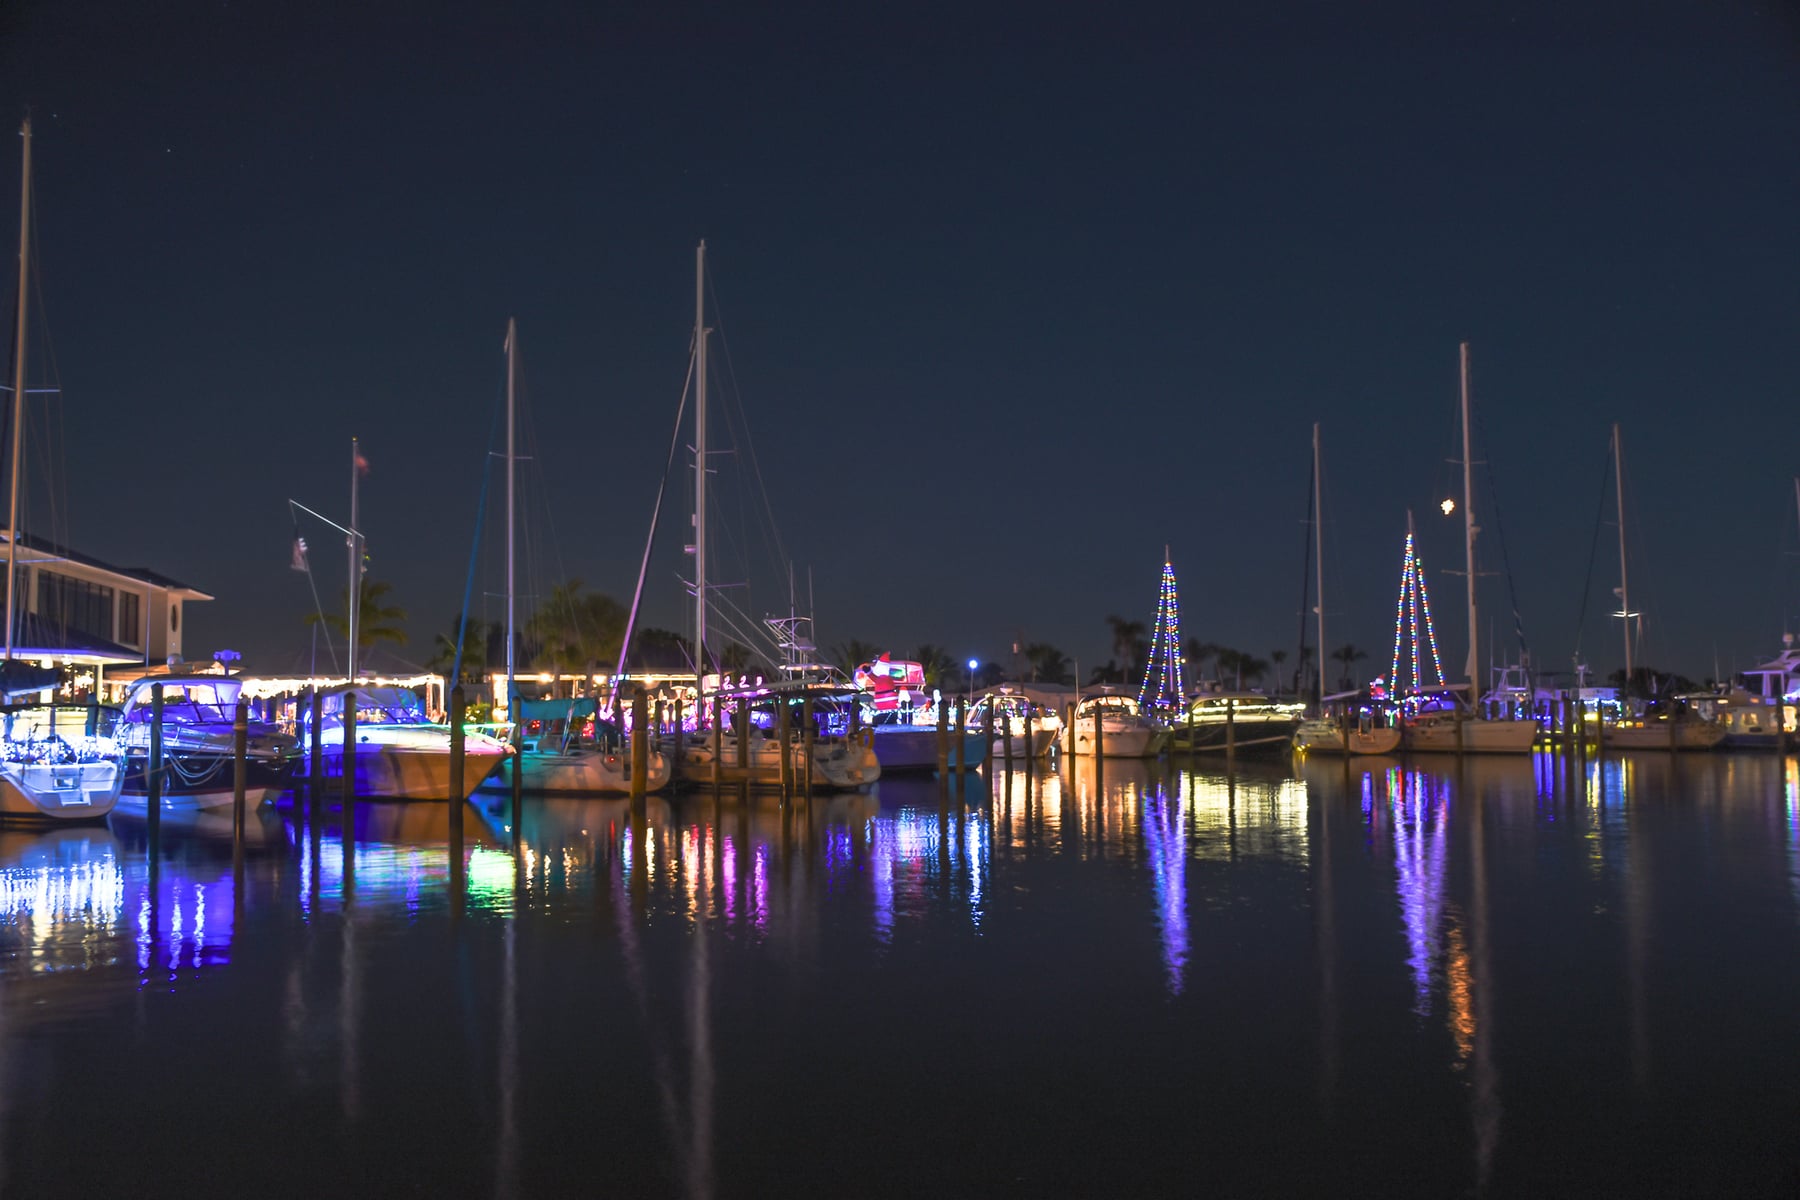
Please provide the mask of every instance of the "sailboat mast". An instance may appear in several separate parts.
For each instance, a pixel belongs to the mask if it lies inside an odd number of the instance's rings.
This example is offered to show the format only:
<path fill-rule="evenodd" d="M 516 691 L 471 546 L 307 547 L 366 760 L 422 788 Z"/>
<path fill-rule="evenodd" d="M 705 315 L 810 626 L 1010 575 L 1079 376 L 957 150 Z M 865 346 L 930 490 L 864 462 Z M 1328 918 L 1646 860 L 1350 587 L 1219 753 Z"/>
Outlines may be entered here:
<path fill-rule="evenodd" d="M 20 486 L 21 448 L 25 429 L 24 420 L 30 209 L 31 121 L 28 115 L 22 124 L 23 155 L 18 287 L 11 414 L 12 422 L 7 562 L 6 569 L 6 614 L 5 659 L 10 661 L 14 651 L 15 617 L 16 550 L 18 539 L 18 513 Z"/>
<path fill-rule="evenodd" d="M 1625 516 L 1623 505 L 1622 464 L 1622 447 L 1620 427 L 1616 421 L 1612 427 L 1616 509 L 1618 517 L 1619 560 L 1620 566 L 1620 614 L 1623 620 L 1625 649 L 1625 691 L 1629 691 L 1633 675 L 1632 611 L 1629 604 L 1627 570 Z"/>
<path fill-rule="evenodd" d="M 696 620 L 695 625 L 695 665 L 697 680 L 705 675 L 706 619 L 707 615 L 706 532 L 707 423 L 707 332 L 704 315 L 705 243 L 702 239 L 696 250 L 695 307 L 696 370 L 695 449 L 695 500 L 693 520 L 694 535 Z"/>
<path fill-rule="evenodd" d="M 513 711 L 516 667 L 515 576 L 516 390 L 516 320 L 509 317 L 505 346 L 507 357 L 506 472 L 506 694 L 507 713 L 517 726 L 516 716 Z"/>
<path fill-rule="evenodd" d="M 1469 362 L 1469 345 L 1462 341 L 1459 354 L 1462 439 L 1463 500 L 1464 517 L 1468 624 L 1468 648 L 1465 673 L 1469 683 L 1469 699 L 1472 706 L 1479 700 L 1478 663 L 1477 580 L 1475 558 L 1475 541 L 1478 530 L 1472 510 L 1472 441 L 1470 421 Z"/>
<path fill-rule="evenodd" d="M 1318 651 L 1320 663 L 1317 675 L 1320 712 L 1323 716 L 1325 697 L 1325 678 L 1323 672 L 1324 636 L 1323 570 L 1322 547 L 1322 482 L 1321 465 L 1320 426 L 1316 421 L 1313 426 L 1313 438 L 1314 510 L 1315 572 L 1317 576 L 1316 600 Z"/>
<path fill-rule="evenodd" d="M 347 628 L 348 632 L 347 667 L 348 681 L 353 684 L 358 676 L 358 623 L 361 593 L 360 582 L 360 530 L 358 508 L 358 497 L 361 460 L 357 438 L 353 436 L 352 443 L 350 493 L 350 532 L 347 540 L 349 552 L 347 596 Z"/>

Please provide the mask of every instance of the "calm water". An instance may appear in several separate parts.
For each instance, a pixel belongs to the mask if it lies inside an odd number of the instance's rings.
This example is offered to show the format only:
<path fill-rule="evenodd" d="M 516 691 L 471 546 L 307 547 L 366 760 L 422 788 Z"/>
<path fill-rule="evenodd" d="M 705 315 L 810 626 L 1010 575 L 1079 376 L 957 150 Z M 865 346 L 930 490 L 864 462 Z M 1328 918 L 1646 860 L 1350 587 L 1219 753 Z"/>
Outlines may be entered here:
<path fill-rule="evenodd" d="M 153 868 L 141 826 L 0 833 L 0 1183 L 14 1195 L 1348 1195 L 1794 1194 L 1800 1177 L 1800 772 L 1795 758 L 1644 755 L 1566 775 L 1556 760 L 1263 767 L 1225 776 L 1109 764 L 1098 796 L 1091 777 L 979 781 L 941 807 L 935 783 L 896 784 L 785 814 L 772 802 L 653 799 L 635 824 L 624 802 L 528 801 L 519 839 L 485 802 L 469 808 L 457 872 L 443 806 L 359 805 L 354 853 L 346 854 L 337 814 L 263 810 L 238 868 L 224 828 L 167 829 Z"/>

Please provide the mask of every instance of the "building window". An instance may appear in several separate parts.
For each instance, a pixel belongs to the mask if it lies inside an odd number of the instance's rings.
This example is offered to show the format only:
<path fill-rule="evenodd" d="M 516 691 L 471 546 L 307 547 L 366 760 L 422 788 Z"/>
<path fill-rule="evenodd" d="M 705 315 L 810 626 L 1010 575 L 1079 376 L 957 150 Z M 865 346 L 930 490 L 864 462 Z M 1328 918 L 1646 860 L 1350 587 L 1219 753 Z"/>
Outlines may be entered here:
<path fill-rule="evenodd" d="M 46 627 L 65 636 L 78 635 L 110 642 L 114 640 L 114 588 L 44 570 L 38 570 L 38 617 Z"/>
<path fill-rule="evenodd" d="M 142 638 L 141 599 L 136 592 L 122 591 L 119 595 L 119 635 L 117 640 L 124 644 L 136 647 L 141 645 Z"/>
<path fill-rule="evenodd" d="M 179 618 L 180 612 L 178 604 L 171 602 L 169 609 L 170 615 L 170 630 L 172 634 L 179 631 Z"/>

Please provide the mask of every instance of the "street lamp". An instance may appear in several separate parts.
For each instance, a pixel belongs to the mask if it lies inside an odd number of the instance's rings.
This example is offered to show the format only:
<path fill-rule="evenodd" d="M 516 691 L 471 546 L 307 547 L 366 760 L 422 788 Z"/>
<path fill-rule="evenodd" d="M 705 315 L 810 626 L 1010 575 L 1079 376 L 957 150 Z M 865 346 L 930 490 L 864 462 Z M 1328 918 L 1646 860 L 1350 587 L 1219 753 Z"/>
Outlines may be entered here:
<path fill-rule="evenodd" d="M 975 673 L 979 665 L 979 660 L 974 658 L 970 658 L 967 663 L 969 675 L 969 683 L 968 688 L 969 702 L 973 704 L 973 693 Z"/>

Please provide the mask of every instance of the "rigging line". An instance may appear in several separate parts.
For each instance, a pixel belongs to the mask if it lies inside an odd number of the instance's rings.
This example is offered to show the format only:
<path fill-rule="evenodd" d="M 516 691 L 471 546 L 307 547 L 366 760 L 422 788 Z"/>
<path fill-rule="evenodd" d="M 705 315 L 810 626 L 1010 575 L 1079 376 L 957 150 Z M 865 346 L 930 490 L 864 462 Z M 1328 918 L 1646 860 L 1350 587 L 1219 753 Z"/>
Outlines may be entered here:
<path fill-rule="evenodd" d="M 1312 559 L 1312 529 L 1314 506 L 1314 492 L 1318 485 L 1317 470 L 1308 469 L 1309 487 L 1303 524 L 1303 577 L 1300 613 L 1300 630 L 1298 654 L 1295 670 L 1296 686 L 1304 669 L 1306 654 L 1308 616 L 1307 603 L 1310 594 Z"/>
<path fill-rule="evenodd" d="M 696 361 L 697 342 L 691 339 L 688 371 L 683 385 L 664 470 L 653 507 L 649 531 L 641 558 L 639 573 L 620 648 L 615 675 L 624 675 L 629 650 L 634 632 L 650 558 L 663 502 L 680 443 L 682 425 Z M 704 470 L 704 464 L 698 462 L 695 469 Z"/>
<path fill-rule="evenodd" d="M 1609 449 L 1604 461 L 1600 484 L 1600 494 L 1590 551 L 1590 555 L 1578 617 L 1575 641 L 1575 661 L 1579 663 L 1588 601 L 1591 591 L 1592 577 L 1597 556 L 1600 533 L 1603 527 L 1608 485 L 1611 479 L 1612 457 Z"/>
<path fill-rule="evenodd" d="M 46 408 L 43 421 L 43 435 L 39 451 L 46 494 L 50 512 L 48 524 L 54 539 L 65 545 L 71 544 L 67 523 L 68 501 L 66 469 L 67 451 L 59 364 L 57 360 L 43 278 L 42 257 L 39 248 L 41 222 L 34 221 L 32 229 L 32 283 L 37 299 L 35 327 L 41 330 L 39 341 L 48 364 L 47 380 L 52 388 L 51 407 Z M 32 202 L 34 213 L 37 182 L 34 177 Z"/>
<path fill-rule="evenodd" d="M 315 578 L 311 569 L 310 558 L 303 556 L 302 560 L 306 567 L 305 572 L 314 601 L 317 615 L 315 627 L 324 631 L 328 652 L 331 658 L 334 673 L 339 669 L 334 647 L 330 634 L 330 627 L 327 621 L 318 592 Z M 298 516 L 291 498 L 289 502 L 291 520 L 298 528 Z"/>
<path fill-rule="evenodd" d="M 469 609 L 485 519 L 493 457 L 493 446 L 498 435 L 500 411 L 504 403 L 504 392 L 502 391 L 491 418 L 488 450 L 483 456 L 482 483 L 479 496 L 462 606 L 459 619 L 453 667 L 450 683 L 452 687 L 460 683 L 464 651 L 466 645 Z M 483 673 L 485 676 L 488 663 L 488 638 L 483 637 Z"/>
<path fill-rule="evenodd" d="M 769 500 L 768 492 L 760 467 L 746 417 L 744 421 L 744 445 L 756 483 L 763 501 L 763 512 L 768 522 L 768 531 L 773 540 L 778 563 L 786 566 L 788 558 Z M 709 266 L 707 281 L 717 319 L 716 326 L 734 403 L 741 411 L 742 403 L 741 391 L 735 376 L 735 367 L 724 330 L 723 306 L 719 301 L 716 285 Z"/>
<path fill-rule="evenodd" d="M 1498 496 L 1498 491 L 1494 481 L 1492 463 L 1491 459 L 1483 461 L 1483 474 L 1488 486 L 1488 498 L 1492 507 L 1494 527 L 1502 558 L 1502 567 L 1506 579 L 1514 626 L 1515 635 L 1518 641 L 1523 664 L 1526 668 L 1527 684 L 1529 688 L 1532 675 L 1529 665 L 1529 650 L 1524 633 L 1514 577 L 1511 570 Z M 1485 446 L 1488 440 L 1482 419 L 1477 415 L 1476 428 L 1481 437 L 1481 443 Z"/>

